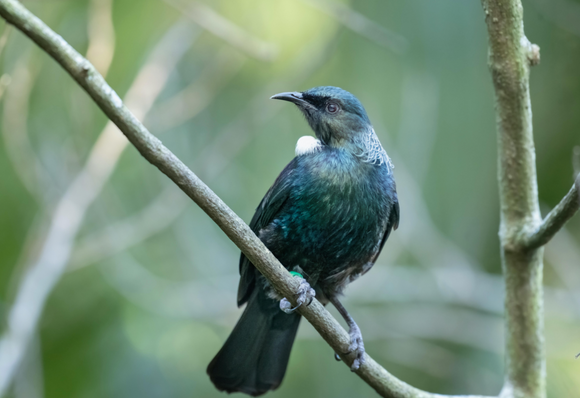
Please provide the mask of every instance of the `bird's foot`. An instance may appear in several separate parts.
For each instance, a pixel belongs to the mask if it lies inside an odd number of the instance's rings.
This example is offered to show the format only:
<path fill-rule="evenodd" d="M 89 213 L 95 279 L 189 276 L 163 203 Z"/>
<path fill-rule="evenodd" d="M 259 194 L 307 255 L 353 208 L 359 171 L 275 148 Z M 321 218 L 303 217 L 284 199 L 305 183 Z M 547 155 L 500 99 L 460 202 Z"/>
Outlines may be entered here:
<path fill-rule="evenodd" d="M 356 371 L 364 364 L 365 360 L 364 356 L 365 352 L 364 344 L 361 332 L 359 327 L 355 324 L 350 326 L 349 331 L 350 338 L 349 353 L 355 353 L 356 356 L 351 366 L 351 371 Z"/>
<path fill-rule="evenodd" d="M 296 307 L 292 308 L 292 304 L 286 298 L 282 298 L 280 302 L 280 309 L 284 312 L 288 314 L 292 313 L 299 307 L 305 303 L 308 305 L 311 303 L 316 294 L 315 290 L 314 290 L 306 280 L 300 277 L 300 284 L 298 290 L 296 294 Z"/>
<path fill-rule="evenodd" d="M 348 348 L 348 352 L 341 354 L 342 356 L 346 355 L 355 354 L 354 360 L 351 366 L 351 371 L 356 371 L 365 363 L 365 352 L 363 338 L 360 329 L 352 317 L 338 299 L 336 295 L 327 296 L 345 320 L 349 328 L 350 343 Z M 339 360 L 340 358 L 335 352 L 335 359 Z"/>
<path fill-rule="evenodd" d="M 365 353 L 364 344 L 360 330 L 358 325 L 354 324 L 349 330 L 350 340 L 349 350 L 346 354 L 356 353 L 356 357 L 353 362 L 351 366 L 351 371 L 355 371 L 359 369 L 365 361 L 364 354 Z M 342 360 L 339 354 L 335 352 L 334 357 L 337 362 Z"/>

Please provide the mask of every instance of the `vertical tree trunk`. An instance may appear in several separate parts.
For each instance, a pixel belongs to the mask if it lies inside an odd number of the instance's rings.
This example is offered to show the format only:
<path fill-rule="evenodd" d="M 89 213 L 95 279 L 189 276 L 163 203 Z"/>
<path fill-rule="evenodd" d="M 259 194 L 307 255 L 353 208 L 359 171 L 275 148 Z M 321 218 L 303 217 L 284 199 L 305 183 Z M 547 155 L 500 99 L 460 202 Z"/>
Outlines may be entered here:
<path fill-rule="evenodd" d="M 505 276 L 506 302 L 506 382 L 503 393 L 518 398 L 545 398 L 545 370 L 543 324 L 542 248 L 529 248 L 524 245 L 524 237 L 537 230 L 541 223 L 541 218 L 538 201 L 529 82 L 530 67 L 539 62 L 539 48 L 528 41 L 523 31 L 523 10 L 520 0 L 482 0 L 489 34 L 489 64 L 495 91 L 498 150 L 498 177 L 501 209 L 500 236 L 502 265 Z"/>

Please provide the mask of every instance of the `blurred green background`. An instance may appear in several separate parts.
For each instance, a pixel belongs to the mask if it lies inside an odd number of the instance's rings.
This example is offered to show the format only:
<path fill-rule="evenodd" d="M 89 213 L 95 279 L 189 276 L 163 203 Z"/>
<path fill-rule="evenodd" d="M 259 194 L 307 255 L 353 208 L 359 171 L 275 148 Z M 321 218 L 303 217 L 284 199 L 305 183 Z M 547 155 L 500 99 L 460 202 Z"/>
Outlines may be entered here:
<path fill-rule="evenodd" d="M 373 270 L 346 290 L 345 304 L 360 325 L 368 353 L 397 377 L 419 388 L 446 394 L 497 394 L 503 382 L 503 290 L 497 233 L 499 220 L 496 175 L 495 121 L 491 81 L 487 68 L 487 40 L 481 4 L 475 0 L 338 1 L 332 0 L 30 0 L 22 2 L 97 66 L 109 83 L 154 133 L 194 171 L 244 220 L 249 221 L 257 204 L 283 167 L 292 159 L 297 138 L 311 132 L 296 108 L 267 99 L 273 94 L 324 85 L 337 85 L 355 94 L 365 106 L 379 136 L 394 163 L 401 207 L 401 222 Z M 47 300 L 36 337 L 8 395 L 15 398 L 70 397 L 224 397 L 213 387 L 204 371 L 241 314 L 235 305 L 239 251 L 197 206 L 125 142 L 84 92 L 60 67 L 19 32 L 1 26 L 6 42 L 1 55 L 0 166 L 0 316 L 2 328 L 23 276 L 41 258 L 57 259 L 58 247 L 51 246 L 51 222 L 69 230 L 70 257 L 64 256 L 66 271 Z M 540 198 L 545 214 L 573 184 L 572 148 L 580 143 L 580 0 L 533 0 L 524 2 L 527 37 L 541 47 L 542 63 L 533 69 L 531 81 Z M 574 218 L 546 249 L 545 294 L 548 389 L 550 397 L 579 397 L 580 382 L 580 308 L 580 217 Z M 333 357 L 333 352 L 306 321 L 302 323 L 284 383 L 270 397 L 373 397 L 375 392 Z M 71 190 L 70 186 L 83 169 L 83 184 Z M 68 224 L 80 215 L 78 232 Z"/>

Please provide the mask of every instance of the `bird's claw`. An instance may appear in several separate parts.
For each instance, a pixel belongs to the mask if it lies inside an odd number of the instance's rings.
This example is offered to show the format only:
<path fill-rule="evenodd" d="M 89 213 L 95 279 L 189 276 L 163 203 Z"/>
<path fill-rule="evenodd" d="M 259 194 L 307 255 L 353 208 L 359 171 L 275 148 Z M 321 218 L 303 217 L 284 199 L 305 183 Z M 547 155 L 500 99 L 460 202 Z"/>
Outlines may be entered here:
<path fill-rule="evenodd" d="M 284 313 L 290 314 L 294 312 L 298 308 L 305 303 L 310 304 L 315 296 L 316 292 L 305 279 L 301 278 L 300 283 L 298 290 L 296 294 L 296 307 L 292 308 L 292 304 L 286 298 L 282 298 L 280 302 L 280 308 Z"/>
<path fill-rule="evenodd" d="M 365 350 L 361 332 L 359 326 L 355 324 L 350 327 L 349 332 L 350 337 L 349 354 L 354 352 L 356 356 L 351 366 L 351 371 L 356 371 L 364 364 L 365 360 L 364 353 L 365 355 Z"/>
<path fill-rule="evenodd" d="M 295 311 L 295 309 L 298 307 L 292 308 L 292 304 L 285 298 L 282 298 L 279 305 L 280 305 L 280 309 L 284 312 L 288 314 L 290 314 Z"/>
<path fill-rule="evenodd" d="M 355 323 L 349 330 L 350 340 L 348 351 L 344 354 L 344 356 L 355 352 L 356 356 L 351 366 L 351 371 L 355 371 L 359 369 L 363 365 L 365 361 L 364 354 L 365 353 L 364 344 L 360 330 Z M 341 358 L 338 353 L 334 352 L 334 357 L 336 361 L 341 361 Z"/>

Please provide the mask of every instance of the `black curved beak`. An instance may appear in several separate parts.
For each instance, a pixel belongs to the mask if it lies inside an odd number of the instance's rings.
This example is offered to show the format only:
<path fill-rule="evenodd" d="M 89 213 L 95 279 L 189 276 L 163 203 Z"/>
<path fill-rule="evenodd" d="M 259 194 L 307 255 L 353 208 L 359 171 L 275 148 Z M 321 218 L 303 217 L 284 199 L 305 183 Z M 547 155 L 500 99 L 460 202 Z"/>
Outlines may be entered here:
<path fill-rule="evenodd" d="M 313 105 L 308 102 L 303 98 L 303 94 L 299 92 L 284 92 L 272 96 L 271 99 L 275 99 L 287 101 L 291 102 L 303 108 L 313 107 Z"/>

